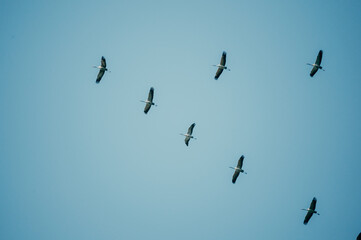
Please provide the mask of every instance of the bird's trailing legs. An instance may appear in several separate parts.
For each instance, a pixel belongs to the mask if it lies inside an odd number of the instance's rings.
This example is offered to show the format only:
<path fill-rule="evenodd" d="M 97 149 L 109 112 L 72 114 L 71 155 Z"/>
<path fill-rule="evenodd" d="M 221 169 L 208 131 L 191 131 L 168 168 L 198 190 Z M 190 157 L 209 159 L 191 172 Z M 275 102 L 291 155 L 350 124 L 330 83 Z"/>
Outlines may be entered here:
<path fill-rule="evenodd" d="M 308 212 L 312 212 L 314 214 L 321 215 L 316 211 L 314 211 L 310 209 L 300 209 Z"/>
<path fill-rule="evenodd" d="M 310 65 L 311 66 L 316 67 L 321 70 L 325 71 L 322 66 L 319 66 L 314 64 L 306 63 L 306 65 Z"/>
<path fill-rule="evenodd" d="M 241 169 L 234 167 L 228 167 L 235 170 L 240 170 L 241 173 L 247 174 L 247 172 L 246 172 L 242 169 Z"/>
<path fill-rule="evenodd" d="M 218 68 L 220 67 L 224 69 L 225 70 L 232 71 L 227 67 L 225 67 L 221 65 L 210 65 Z"/>
<path fill-rule="evenodd" d="M 100 69 L 104 69 L 102 66 L 91 66 L 94 68 Z M 110 72 L 112 72 L 106 68 L 105 69 L 105 71 Z"/>
<path fill-rule="evenodd" d="M 193 136 L 181 133 L 179 134 L 186 137 L 191 137 L 189 138 L 197 140 L 197 138 L 193 137 Z"/>
<path fill-rule="evenodd" d="M 140 102 L 146 103 L 150 103 L 149 101 L 140 100 Z M 153 103 L 151 103 L 152 104 L 150 105 L 157 106 L 157 104 Z"/>

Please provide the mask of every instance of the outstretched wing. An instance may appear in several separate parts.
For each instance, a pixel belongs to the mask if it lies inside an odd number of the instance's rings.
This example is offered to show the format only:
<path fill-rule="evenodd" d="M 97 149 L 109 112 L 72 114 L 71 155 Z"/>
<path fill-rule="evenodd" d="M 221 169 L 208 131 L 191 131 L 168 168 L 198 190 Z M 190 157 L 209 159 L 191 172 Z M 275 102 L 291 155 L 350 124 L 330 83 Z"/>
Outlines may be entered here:
<path fill-rule="evenodd" d="M 96 83 L 99 83 L 101 80 L 104 74 L 105 70 L 103 69 L 101 69 L 98 74 L 97 76 Z"/>
<path fill-rule="evenodd" d="M 223 70 L 224 69 L 219 67 L 217 70 L 217 71 L 214 78 L 216 80 L 218 80 L 219 77 L 223 71 Z"/>
<path fill-rule="evenodd" d="M 105 60 L 104 56 L 102 56 L 101 61 L 101 66 L 105 68 L 106 68 L 106 58 Z"/>
<path fill-rule="evenodd" d="M 223 51 L 220 63 L 220 65 L 225 66 L 226 62 L 226 53 L 227 52 Z"/>
<path fill-rule="evenodd" d="M 235 171 L 232 178 L 232 182 L 234 185 L 240 173 L 239 171 L 235 170 Z"/>
<path fill-rule="evenodd" d="M 190 137 L 186 137 L 185 140 L 185 144 L 188 146 L 190 139 Z"/>
<path fill-rule="evenodd" d="M 148 101 L 152 102 L 153 101 L 154 89 L 155 88 L 151 87 L 148 95 Z"/>
<path fill-rule="evenodd" d="M 314 197 L 310 205 L 310 209 L 315 210 L 317 201 L 318 200 Z"/>
<path fill-rule="evenodd" d="M 312 212 L 307 212 L 307 214 L 306 215 L 303 223 L 304 223 L 305 226 L 309 221 L 313 214 Z"/>
<path fill-rule="evenodd" d="M 319 65 L 320 67 L 321 63 L 323 54 L 323 52 L 324 51 L 320 50 L 317 57 L 315 64 Z"/>
<path fill-rule="evenodd" d="M 223 51 L 220 63 L 220 65 L 225 66 L 226 62 L 226 53 L 227 52 Z M 214 78 L 216 79 L 214 80 L 218 80 L 218 79 L 222 73 L 223 72 L 223 68 L 220 68 L 220 66 L 217 70 L 217 71 Z"/>
<path fill-rule="evenodd" d="M 149 103 L 147 103 L 144 109 L 144 113 L 147 114 L 151 107 L 151 104 Z"/>
<path fill-rule="evenodd" d="M 318 70 L 319 69 L 315 66 L 314 66 L 311 71 L 310 74 L 311 77 L 313 77 Z"/>
<path fill-rule="evenodd" d="M 237 168 L 241 169 L 243 164 L 244 156 L 243 154 L 238 161 Z"/>
<path fill-rule="evenodd" d="M 188 129 L 188 130 L 187 134 L 192 135 L 193 129 L 195 127 L 195 123 L 193 123 Z"/>

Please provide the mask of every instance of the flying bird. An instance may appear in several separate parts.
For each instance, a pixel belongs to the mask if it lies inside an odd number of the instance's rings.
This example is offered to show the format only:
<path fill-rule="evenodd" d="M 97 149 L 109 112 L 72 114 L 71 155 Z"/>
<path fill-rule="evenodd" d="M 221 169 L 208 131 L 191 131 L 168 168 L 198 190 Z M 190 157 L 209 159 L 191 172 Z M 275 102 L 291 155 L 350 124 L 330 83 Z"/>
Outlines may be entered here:
<path fill-rule="evenodd" d="M 356 240 L 361 240 L 361 231 L 359 235 L 358 235 Z"/>
<path fill-rule="evenodd" d="M 94 68 L 98 68 L 99 70 L 99 72 L 97 76 L 96 83 L 99 83 L 101 80 L 106 70 L 107 71 L 109 70 L 106 67 L 106 58 L 105 60 L 104 56 L 102 56 L 101 61 L 101 65 L 99 66 L 93 66 Z"/>
<path fill-rule="evenodd" d="M 144 113 L 147 114 L 151 107 L 153 105 L 157 106 L 153 101 L 154 92 L 154 88 L 152 86 L 149 91 L 148 98 L 146 101 L 142 101 L 142 100 L 140 101 L 146 103 L 146 105 L 144 109 Z"/>
<path fill-rule="evenodd" d="M 309 208 L 307 209 L 300 209 L 303 210 L 307 211 L 307 214 L 306 215 L 303 223 L 306 225 L 309 221 L 313 214 L 321 215 L 315 211 L 317 199 L 314 197 L 311 203 Z"/>
<path fill-rule="evenodd" d="M 322 68 L 321 64 L 323 53 L 323 52 L 324 51 L 320 50 L 316 59 L 315 63 L 313 64 L 307 63 L 307 65 L 309 65 L 313 66 L 312 71 L 311 69 L 310 76 L 313 77 L 315 75 L 319 68 L 320 69 L 324 71 L 326 71 Z"/>
<path fill-rule="evenodd" d="M 236 170 L 235 171 L 232 178 L 232 183 L 235 184 L 238 177 L 241 172 L 245 174 L 247 174 L 242 168 L 244 158 L 245 158 L 243 154 L 238 161 L 237 167 L 229 167 Z"/>
<path fill-rule="evenodd" d="M 231 70 L 229 69 L 225 66 L 226 62 L 226 53 L 227 52 L 223 51 L 221 59 L 220 64 L 216 65 L 211 65 L 217 67 L 218 67 L 217 71 L 214 78 L 215 80 L 219 80 L 218 79 L 223 71 L 225 69 L 229 71 Z"/>
<path fill-rule="evenodd" d="M 196 124 L 194 122 L 188 129 L 188 130 L 187 134 L 181 134 L 183 133 L 179 134 L 185 136 L 185 143 L 188 147 L 189 142 L 191 138 L 196 139 L 196 138 L 192 136 L 193 128 L 194 128 Z"/>

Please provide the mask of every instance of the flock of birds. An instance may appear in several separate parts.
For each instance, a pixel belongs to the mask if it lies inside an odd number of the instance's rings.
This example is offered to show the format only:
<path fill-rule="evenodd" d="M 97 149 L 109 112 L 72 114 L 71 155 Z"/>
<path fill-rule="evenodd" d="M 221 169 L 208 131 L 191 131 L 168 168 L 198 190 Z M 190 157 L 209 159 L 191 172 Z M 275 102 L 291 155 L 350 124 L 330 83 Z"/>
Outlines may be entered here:
<path fill-rule="evenodd" d="M 215 75 L 214 79 L 218 80 L 224 70 L 231 71 L 226 65 L 226 55 L 227 55 L 225 51 L 223 51 L 221 59 L 219 65 L 211 65 L 218 68 Z M 320 215 L 316 210 L 317 199 L 314 197 L 308 209 L 300 209 L 306 211 L 307 211 L 305 218 L 303 223 L 306 225 L 314 214 Z M 309 76 L 313 77 L 319 69 L 325 71 L 321 65 L 322 58 L 323 54 L 323 50 L 320 50 L 317 56 L 316 60 L 314 64 L 307 63 L 307 65 L 313 66 Z M 248 174 L 242 169 L 244 158 L 244 154 L 239 159 L 236 167 L 229 167 L 235 170 L 232 179 L 232 183 L 235 184 L 238 177 L 240 173 Z M 152 106 L 158 106 L 153 102 L 154 94 L 154 89 L 152 86 L 149 91 L 147 101 L 140 100 L 145 103 L 144 113 L 147 114 Z M 98 68 L 99 72 L 96 79 L 96 83 L 100 83 L 100 82 L 106 71 L 109 71 L 106 66 L 106 60 L 102 55 L 101 62 L 101 66 L 94 66 L 94 68 Z M 197 124 L 193 123 L 188 129 L 187 134 L 179 134 L 185 136 L 185 143 L 188 147 L 190 139 L 197 139 L 192 135 L 194 127 Z"/>

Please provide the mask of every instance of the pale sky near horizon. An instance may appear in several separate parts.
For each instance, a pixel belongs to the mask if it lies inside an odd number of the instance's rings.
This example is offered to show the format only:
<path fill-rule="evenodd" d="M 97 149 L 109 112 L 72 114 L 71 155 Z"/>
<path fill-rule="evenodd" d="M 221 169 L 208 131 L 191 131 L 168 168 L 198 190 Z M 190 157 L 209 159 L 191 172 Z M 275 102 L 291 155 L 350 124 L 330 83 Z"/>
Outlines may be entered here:
<path fill-rule="evenodd" d="M 235 239 L 320 240 L 356 239 L 361 230 L 361 146 L 361 45 L 361 1 L 348 1 L 159 1 L 0 1 L 0 37 L 2 84 L 0 91 L 0 239 L 12 240 L 85 239 Z M 302 224 L 306 212 L 299 210 L 308 207 L 313 197 L 318 198 L 317 209 L 321 216 L 313 216 L 307 226 Z M 324 51 L 323 64 L 325 71 L 318 71 L 312 79 L 309 75 L 311 68 L 305 63 L 313 63 L 320 49 Z M 246 175 L 241 174 L 235 185 L 230 182 L 234 171 L 227 167 L 235 165 L 243 153 Z M 212 64 L 218 64 L 223 51 L 227 51 L 227 64 L 231 71 L 224 71 L 218 81 L 214 80 L 216 69 Z M 94 83 L 98 72 L 91 66 L 99 65 L 101 56 L 106 57 L 110 73 L 106 72 L 100 84 Z M 150 87 L 154 87 L 156 107 L 152 107 L 147 115 L 142 112 Z M 196 125 L 193 133 L 197 140 L 191 140 L 187 148 L 181 135 L 194 121 Z"/>

